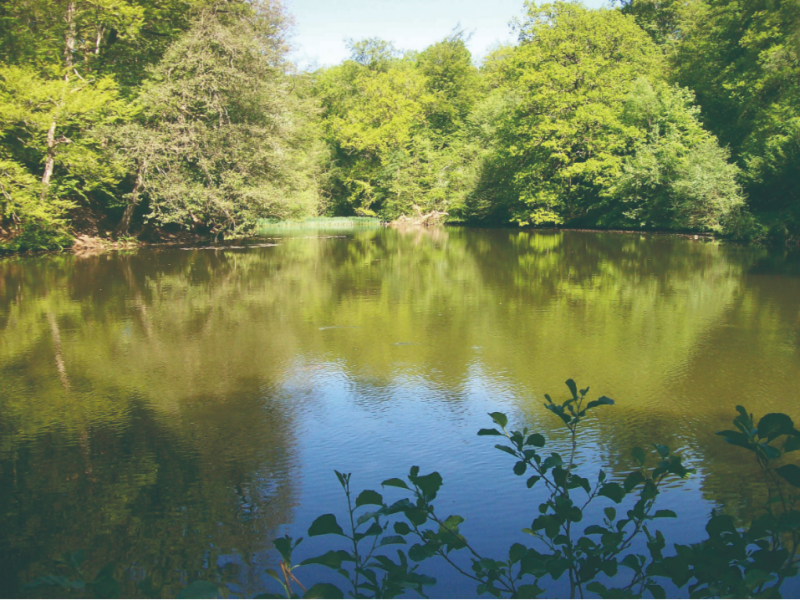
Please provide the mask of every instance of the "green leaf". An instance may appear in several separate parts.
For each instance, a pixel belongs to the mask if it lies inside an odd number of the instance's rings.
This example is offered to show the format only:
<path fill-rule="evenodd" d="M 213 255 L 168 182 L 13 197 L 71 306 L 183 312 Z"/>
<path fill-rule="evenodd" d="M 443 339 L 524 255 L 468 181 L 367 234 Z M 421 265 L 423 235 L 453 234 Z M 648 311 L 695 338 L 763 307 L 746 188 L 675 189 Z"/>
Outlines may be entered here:
<path fill-rule="evenodd" d="M 623 485 L 626 493 L 631 491 L 638 485 L 644 482 L 645 478 L 640 471 L 634 471 L 627 476 Z"/>
<path fill-rule="evenodd" d="M 352 555 L 342 549 L 337 551 L 329 551 L 322 555 L 304 560 L 300 563 L 301 565 L 318 564 L 336 570 L 340 569 L 343 562 L 353 561 Z"/>
<path fill-rule="evenodd" d="M 657 444 L 653 444 L 656 450 L 662 458 L 666 458 L 670 455 L 670 450 L 668 446 L 664 445 Z"/>
<path fill-rule="evenodd" d="M 664 588 L 659 585 L 655 584 L 649 584 L 645 586 L 648 591 L 652 594 L 653 598 L 659 600 L 668 598 L 665 591 Z"/>
<path fill-rule="evenodd" d="M 636 447 L 632 449 L 631 453 L 636 463 L 641 466 L 645 465 L 647 454 L 645 450 L 639 447 Z"/>
<path fill-rule="evenodd" d="M 518 461 L 514 466 L 513 470 L 515 474 L 519 476 L 523 475 L 526 471 L 527 467 L 527 465 L 525 461 Z"/>
<path fill-rule="evenodd" d="M 727 443 L 750 449 L 753 447 L 750 438 L 745 434 L 741 432 L 729 430 L 723 430 L 725 431 L 716 432 L 716 434 L 724 437 Z"/>
<path fill-rule="evenodd" d="M 572 394 L 574 400 L 578 400 L 577 386 L 573 379 L 569 379 L 565 382 L 569 389 Z"/>
<path fill-rule="evenodd" d="M 540 447 L 544 447 L 545 443 L 545 439 L 543 435 L 536 433 L 530 435 L 526 440 L 525 444 L 529 446 Z"/>
<path fill-rule="evenodd" d="M 655 518 L 677 518 L 677 514 L 674 511 L 666 509 L 657 510 L 653 516 Z"/>
<path fill-rule="evenodd" d="M 378 544 L 378 547 L 393 544 L 405 544 L 406 540 L 401 536 L 397 535 L 398 536 L 386 536 L 382 538 Z"/>
<path fill-rule="evenodd" d="M 315 536 L 332 534 L 337 535 L 344 536 L 344 532 L 336 520 L 336 517 L 332 514 L 326 514 L 319 517 L 313 522 L 308 531 L 308 535 L 313 537 Z"/>
<path fill-rule="evenodd" d="M 766 457 L 770 460 L 775 460 L 781 456 L 780 450 L 772 446 L 767 444 L 760 443 L 756 445 L 757 449 L 761 450 Z"/>
<path fill-rule="evenodd" d="M 540 476 L 532 476 L 527 480 L 526 484 L 529 489 L 533 487 L 541 478 Z"/>
<path fill-rule="evenodd" d="M 598 399 L 594 401 L 588 403 L 585 410 L 589 410 L 597 406 L 606 405 L 613 405 L 615 404 L 614 400 L 609 398 L 605 396 L 603 396 Z"/>
<path fill-rule="evenodd" d="M 376 505 L 380 506 L 383 505 L 383 500 L 382 495 L 372 490 L 363 490 L 356 499 L 355 504 L 356 507 L 367 505 Z"/>
<path fill-rule="evenodd" d="M 503 434 L 498 431 L 497 430 L 492 428 L 493 429 L 480 429 L 478 432 L 478 436 L 502 436 Z"/>
<path fill-rule="evenodd" d="M 625 490 L 618 483 L 612 482 L 603 485 L 598 494 L 609 498 L 618 504 L 623 500 L 626 494 Z"/>
<path fill-rule="evenodd" d="M 511 455 L 515 457 L 517 456 L 517 454 L 515 450 L 507 446 L 501 445 L 495 445 L 495 449 L 496 448 Z"/>
<path fill-rule="evenodd" d="M 789 435 L 794 431 L 794 423 L 790 417 L 782 413 L 769 413 L 761 418 L 757 426 L 758 435 L 761 439 L 766 438 L 770 441 L 784 434 Z"/>
<path fill-rule="evenodd" d="M 409 549 L 408 555 L 414 562 L 421 562 L 435 555 L 437 549 L 437 545 L 427 543 L 423 545 L 415 544 Z"/>
<path fill-rule="evenodd" d="M 616 517 L 616 509 L 612 507 L 607 507 L 604 509 L 604 513 L 606 516 L 610 521 L 614 521 Z"/>
<path fill-rule="evenodd" d="M 511 564 L 515 564 L 523 558 L 527 552 L 527 548 L 521 544 L 517 543 L 513 543 L 509 550 L 509 560 Z"/>
<path fill-rule="evenodd" d="M 400 535 L 406 535 L 411 532 L 411 528 L 405 522 L 399 521 L 395 522 L 393 528 L 395 532 Z"/>
<path fill-rule="evenodd" d="M 279 538 L 273 540 L 273 544 L 278 551 L 285 562 L 291 564 L 291 556 L 293 548 L 292 543 L 292 538 L 287 535 L 283 537 Z"/>
<path fill-rule="evenodd" d="M 538 598 L 545 590 L 541 589 L 538 585 L 534 584 L 526 584 L 518 587 L 516 593 L 510 597 L 514 598 L 525 599 L 529 599 Z"/>
<path fill-rule="evenodd" d="M 176 595 L 176 599 L 214 599 L 220 597 L 220 591 L 217 585 L 207 581 L 199 580 L 192 583 Z"/>
<path fill-rule="evenodd" d="M 795 451 L 800 449 L 800 435 L 794 435 L 788 438 L 785 443 L 783 447 L 783 452 L 786 453 Z"/>
<path fill-rule="evenodd" d="M 637 572 L 638 572 L 640 568 L 640 564 L 639 560 L 637 556 L 632 554 L 627 554 L 620 563 L 620 564 L 629 568 Z"/>
<path fill-rule="evenodd" d="M 410 489 L 406 483 L 402 480 L 398 478 L 392 478 L 386 480 L 382 482 L 381 486 L 388 486 L 402 488 L 408 490 Z"/>
<path fill-rule="evenodd" d="M 800 488 L 800 467 L 793 464 L 787 464 L 775 469 L 776 472 L 791 485 L 794 487 Z"/>
<path fill-rule="evenodd" d="M 304 594 L 303 598 L 312 599 L 343 599 L 345 594 L 337 587 L 328 583 L 316 583 Z"/>
<path fill-rule="evenodd" d="M 493 412 L 488 414 L 498 426 L 499 425 L 501 428 L 505 428 L 508 422 L 507 416 L 505 414 L 498 412 Z"/>
<path fill-rule="evenodd" d="M 428 500 L 434 499 L 443 482 L 441 475 L 437 471 L 424 476 L 417 477 L 414 482 L 420 489 Z"/>

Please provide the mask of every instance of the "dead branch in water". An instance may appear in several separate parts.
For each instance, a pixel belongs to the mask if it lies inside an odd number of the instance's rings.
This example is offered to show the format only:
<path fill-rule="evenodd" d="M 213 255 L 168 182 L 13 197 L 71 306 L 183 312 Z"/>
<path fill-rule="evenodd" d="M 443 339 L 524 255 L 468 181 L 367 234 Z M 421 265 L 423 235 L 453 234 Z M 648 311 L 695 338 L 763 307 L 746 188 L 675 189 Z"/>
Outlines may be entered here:
<path fill-rule="evenodd" d="M 412 205 L 417 214 L 416 217 L 408 217 L 404 214 L 388 224 L 394 227 L 417 226 L 436 226 L 442 224 L 448 213 L 434 210 L 424 215 L 418 205 Z"/>

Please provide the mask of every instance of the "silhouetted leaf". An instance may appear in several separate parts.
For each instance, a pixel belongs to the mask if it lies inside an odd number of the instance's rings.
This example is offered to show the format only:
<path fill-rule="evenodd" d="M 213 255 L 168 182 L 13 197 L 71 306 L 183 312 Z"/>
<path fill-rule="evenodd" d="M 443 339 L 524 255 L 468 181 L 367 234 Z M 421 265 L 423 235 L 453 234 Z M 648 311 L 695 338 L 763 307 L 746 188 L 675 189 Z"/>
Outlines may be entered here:
<path fill-rule="evenodd" d="M 501 445 L 495 445 L 495 449 L 496 448 L 511 455 L 516 457 L 517 455 L 515 450 L 507 446 Z"/>
<path fill-rule="evenodd" d="M 645 478 L 640 471 L 634 471 L 627 476 L 623 485 L 626 492 L 630 492 L 632 490 L 638 485 L 644 482 Z"/>
<path fill-rule="evenodd" d="M 441 475 L 437 471 L 424 476 L 417 477 L 414 483 L 418 486 L 424 495 L 428 500 L 435 498 L 435 497 L 443 482 Z"/>
<path fill-rule="evenodd" d="M 716 434 L 724 437 L 727 443 L 750 449 L 753 447 L 749 437 L 745 434 L 741 432 L 729 430 L 723 430 L 725 431 L 716 432 Z"/>
<path fill-rule="evenodd" d="M 594 401 L 589 402 L 586 407 L 586 411 L 587 410 L 591 409 L 597 406 L 606 405 L 613 405 L 615 404 L 614 400 L 604 396 L 603 396 L 598 399 Z"/>
<path fill-rule="evenodd" d="M 378 546 L 383 546 L 393 544 L 405 544 L 406 540 L 401 536 L 386 536 L 382 538 L 378 544 Z"/>
<path fill-rule="evenodd" d="M 538 598 L 545 590 L 541 589 L 538 585 L 534 584 L 526 584 L 518 587 L 516 593 L 511 598 L 527 599 Z"/>
<path fill-rule="evenodd" d="M 668 446 L 664 445 L 656 444 L 654 444 L 654 446 L 659 455 L 663 458 L 667 458 L 670 454 L 670 450 Z"/>
<path fill-rule="evenodd" d="M 572 394 L 574 400 L 578 400 L 577 386 L 573 379 L 569 379 L 565 382 L 569 389 Z"/>
<path fill-rule="evenodd" d="M 481 429 L 477 432 L 479 436 L 501 436 L 504 435 L 495 429 Z"/>
<path fill-rule="evenodd" d="M 761 418 L 758 423 L 757 428 L 758 434 L 760 438 L 768 438 L 770 441 L 784 434 L 791 434 L 794 430 L 794 424 L 791 418 L 784 414 L 780 413 L 769 413 Z"/>
<path fill-rule="evenodd" d="M 800 488 L 800 467 L 793 464 L 789 464 L 776 468 L 775 471 L 790 484 L 795 487 Z"/>
<path fill-rule="evenodd" d="M 502 428 L 505 428 L 508 422 L 507 416 L 505 414 L 498 412 L 493 412 L 488 414 L 493 420 L 497 424 Z"/>
<path fill-rule="evenodd" d="M 316 564 L 322 565 L 335 570 L 341 569 L 342 562 L 353 561 L 351 555 L 342 549 L 337 551 L 329 551 L 322 555 L 304 560 L 300 563 L 301 565 Z"/>
<path fill-rule="evenodd" d="M 356 507 L 367 505 L 383 505 L 383 500 L 382 495 L 372 490 L 363 490 L 356 499 L 355 503 Z"/>
<path fill-rule="evenodd" d="M 405 522 L 399 521 L 394 523 L 394 526 L 393 526 L 395 533 L 402 535 L 406 535 L 412 532 L 410 528 Z"/>
<path fill-rule="evenodd" d="M 332 514 L 326 514 L 319 517 L 313 522 L 308 531 L 308 535 L 313 537 L 314 536 L 332 534 L 344 536 L 344 532 L 336 520 L 336 517 Z"/>
<path fill-rule="evenodd" d="M 525 444 L 529 446 L 539 447 L 543 447 L 545 444 L 545 439 L 543 435 L 536 433 L 530 435 L 526 440 Z"/>
<path fill-rule="evenodd" d="M 639 447 L 636 447 L 632 449 L 631 453 L 636 463 L 642 466 L 645 464 L 647 454 L 645 450 Z"/>
<path fill-rule="evenodd" d="M 410 489 L 406 483 L 402 480 L 398 478 L 391 478 L 383 481 L 381 485 L 384 486 L 399 487 L 408 490 Z"/>
<path fill-rule="evenodd" d="M 655 518 L 677 518 L 677 514 L 674 511 L 666 509 L 657 510 L 653 516 Z"/>
<path fill-rule="evenodd" d="M 345 594 L 337 587 L 331 584 L 325 583 L 319 583 L 314 585 L 304 594 L 303 598 L 310 599 L 343 599 Z"/>
<path fill-rule="evenodd" d="M 612 482 L 603 485 L 599 492 L 599 495 L 607 497 L 614 501 L 616 503 L 620 503 L 626 494 L 624 489 L 618 483 Z"/>
<path fill-rule="evenodd" d="M 786 453 L 795 451 L 800 449 L 800 435 L 794 435 L 787 439 L 783 447 L 783 452 Z"/>

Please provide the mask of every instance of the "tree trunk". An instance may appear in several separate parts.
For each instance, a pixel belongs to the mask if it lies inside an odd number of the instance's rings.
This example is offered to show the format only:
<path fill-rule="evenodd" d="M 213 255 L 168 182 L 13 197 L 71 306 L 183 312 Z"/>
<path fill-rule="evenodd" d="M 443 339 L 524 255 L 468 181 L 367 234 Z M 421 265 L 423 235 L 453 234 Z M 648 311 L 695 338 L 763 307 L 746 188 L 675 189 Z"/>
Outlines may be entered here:
<path fill-rule="evenodd" d="M 64 20 L 67 24 L 67 29 L 65 35 L 64 59 L 65 67 L 65 80 L 69 80 L 69 72 L 73 67 L 73 55 L 75 43 L 75 0 L 68 0 L 67 8 Z"/>
<path fill-rule="evenodd" d="M 55 135 L 57 122 L 54 118 L 49 128 L 47 135 L 47 148 L 44 173 L 42 179 L 42 189 L 40 198 L 43 202 L 45 200 L 54 168 L 56 144 Z"/>
<path fill-rule="evenodd" d="M 73 55 L 75 43 L 75 0 L 68 0 L 67 8 L 64 19 L 67 24 L 65 36 L 64 54 L 63 52 L 65 66 L 64 77 L 65 82 L 69 80 L 70 71 L 73 67 Z M 44 172 L 42 178 L 42 189 L 40 198 L 43 202 L 47 195 L 54 168 L 56 148 L 57 143 L 55 138 L 57 121 L 54 117 L 47 132 L 47 147 Z"/>
<path fill-rule="evenodd" d="M 130 224 L 136 205 L 138 204 L 140 191 L 143 184 L 143 178 L 146 167 L 146 162 L 140 162 L 134 187 L 129 202 L 126 207 L 120 222 L 117 227 L 115 232 L 118 237 L 128 235 Z"/>

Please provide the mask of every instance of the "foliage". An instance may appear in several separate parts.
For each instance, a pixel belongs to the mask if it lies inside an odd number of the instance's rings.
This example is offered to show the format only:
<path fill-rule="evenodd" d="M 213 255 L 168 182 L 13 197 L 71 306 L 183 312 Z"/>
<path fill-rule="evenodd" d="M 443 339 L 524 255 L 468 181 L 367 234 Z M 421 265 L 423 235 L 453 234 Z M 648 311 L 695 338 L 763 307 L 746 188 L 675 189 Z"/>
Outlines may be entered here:
<path fill-rule="evenodd" d="M 633 154 L 625 157 L 621 172 L 605 193 L 623 207 L 622 219 L 611 210 L 600 222 L 625 223 L 635 227 L 694 229 L 719 232 L 731 213 L 743 207 L 744 200 L 737 181 L 739 173 L 737 167 L 728 163 L 728 152 L 718 146 L 716 140 L 701 127 L 698 118 L 699 110 L 692 105 L 693 97 L 688 90 L 671 87 L 660 81 L 655 87 L 644 78 L 635 82 L 623 108 L 623 120 L 645 132 L 647 137 L 635 143 Z"/>
<path fill-rule="evenodd" d="M 469 163 L 477 151 L 462 138 L 461 129 L 480 88 L 477 69 L 472 65 L 462 32 L 456 32 L 421 53 L 398 57 L 388 44 L 375 39 L 352 43 L 353 59 L 318 74 L 316 93 L 322 105 L 326 138 L 333 152 L 330 187 L 332 213 L 341 214 L 378 215 L 387 220 L 406 214 L 413 214 L 416 206 L 425 212 L 432 210 L 447 211 L 462 204 L 476 171 Z"/>
<path fill-rule="evenodd" d="M 274 4 L 267 3 L 236 18 L 213 11 L 202 12 L 188 33 L 169 48 L 141 93 L 142 123 L 121 130 L 118 135 L 119 149 L 128 156 L 133 168 L 142 172 L 142 192 L 149 200 L 150 218 L 160 223 L 176 223 L 188 228 L 205 228 L 213 234 L 240 234 L 250 231 L 258 218 L 302 216 L 314 213 L 318 202 L 313 182 L 315 167 L 306 157 L 302 141 L 304 125 L 287 87 L 289 82 L 283 73 L 282 15 Z"/>
<path fill-rule="evenodd" d="M 112 126 L 129 118 L 134 110 L 120 98 L 115 82 L 108 77 L 90 80 L 73 77 L 68 79 L 48 79 L 40 76 L 31 68 L 0 65 L 0 134 L 4 142 L 3 180 L 9 188 L 0 218 L 15 225 L 28 221 L 51 227 L 63 225 L 63 217 L 79 198 L 86 199 L 89 194 L 108 194 L 123 176 L 122 166 L 104 151 L 105 140 L 98 132 L 98 128 Z M 26 167 L 32 164 L 43 164 L 52 159 L 54 182 L 42 180 L 40 185 L 34 185 L 36 179 Z"/>
<path fill-rule="evenodd" d="M 392 218 L 437 210 L 453 221 L 500 225 L 619 227 L 711 231 L 743 239 L 782 241 L 800 237 L 798 182 L 797 25 L 800 14 L 794 1 L 736 3 L 731 0 L 618 0 L 619 9 L 590 10 L 575 2 L 526 3 L 526 17 L 516 25 L 520 43 L 495 50 L 478 69 L 468 49 L 469 37 L 460 29 L 420 52 L 400 52 L 390 41 L 374 38 L 348 41 L 352 59 L 314 73 L 296 73 L 287 59 L 286 35 L 291 21 L 279 0 L 10 0 L 0 5 L 0 187 L 0 227 L 17 236 L 25 222 L 44 230 L 70 231 L 70 217 L 88 211 L 120 237 L 151 225 L 220 236 L 251 234 L 258 218 L 294 219 L 320 215 Z"/>
<path fill-rule="evenodd" d="M 792 0 L 772 2 L 756 1 L 742 3 L 729 0 L 699 0 L 685 4 L 679 12 L 680 38 L 669 53 L 674 79 L 682 85 L 693 89 L 703 110 L 703 119 L 708 128 L 728 146 L 744 174 L 744 183 L 750 197 L 751 210 L 761 214 L 780 213 L 784 220 L 792 220 L 795 236 L 800 222 L 800 178 L 796 175 L 800 169 L 800 69 L 800 38 L 796 35 L 800 24 L 800 7 Z"/>
<path fill-rule="evenodd" d="M 579 427 L 594 408 L 615 404 L 605 396 L 587 402 L 588 388 L 580 390 L 572 379 L 566 381 L 571 397 L 558 404 L 546 394 L 545 408 L 561 420 L 568 433 L 566 452 L 545 452 L 545 436 L 527 429 L 508 430 L 508 417 L 500 412 L 489 414 L 496 427 L 479 431 L 477 435 L 506 438 L 506 443 L 494 446 L 515 459 L 514 474 L 526 478 L 527 488 L 544 487 L 545 498 L 530 526 L 522 530 L 534 539 L 529 545 L 513 543 L 507 557 L 493 558 L 481 554 L 458 529 L 465 519 L 457 515 L 441 516 L 433 506 L 444 480 L 437 471 L 421 476 L 419 467 L 412 467 L 406 479 L 390 478 L 382 486 L 401 490 L 405 497 L 390 504 L 375 490 L 363 490 L 353 501 L 349 474 L 336 473 L 347 499 L 349 527 L 345 530 L 332 513 L 318 517 L 308 530 L 308 536 L 331 535 L 347 538 L 353 549 L 332 550 L 294 565 L 291 557 L 302 541 L 286 536 L 273 541 L 281 556 L 282 575 L 268 571 L 282 586 L 286 598 L 296 597 L 293 585 L 306 589 L 294 573 L 300 565 L 324 565 L 348 580 L 351 597 L 393 598 L 409 589 L 425 597 L 423 586 L 436 580 L 416 573 L 418 565 L 436 556 L 477 585 L 476 592 L 497 597 L 527 598 L 540 596 L 547 580 L 555 582 L 567 576 L 570 598 L 584 597 L 589 592 L 604 598 L 666 597 L 665 581 L 689 592 L 692 597 L 776 597 L 785 579 L 798 573 L 796 556 L 800 545 L 800 512 L 794 509 L 800 498 L 800 468 L 790 463 L 775 466 L 784 455 L 800 449 L 800 433 L 786 414 L 769 413 L 756 423 L 743 407 L 738 406 L 733 430 L 718 432 L 729 443 L 753 452 L 770 491 L 764 514 L 741 530 L 730 516 L 714 512 L 705 527 L 709 539 L 690 545 L 675 544 L 675 554 L 665 555 L 667 537 L 654 527 L 657 519 L 678 518 L 674 510 L 654 508 L 666 482 L 692 473 L 668 447 L 657 443 L 650 452 L 638 447 L 630 451 L 634 468 L 623 478 L 615 482 L 601 469 L 591 482 L 579 461 Z M 344 597 L 344 592 L 331 583 L 313 585 L 303 597 Z M 589 505 L 604 503 L 601 522 L 582 525 Z M 380 551 L 383 546 L 412 544 L 406 553 L 397 549 L 397 563 Z M 461 556 L 466 554 L 471 568 L 465 568 Z M 283 597 L 267 593 L 264 598 Z"/>

